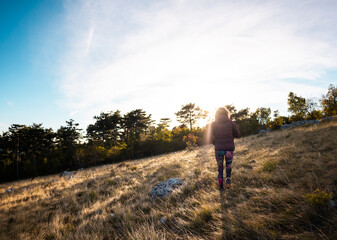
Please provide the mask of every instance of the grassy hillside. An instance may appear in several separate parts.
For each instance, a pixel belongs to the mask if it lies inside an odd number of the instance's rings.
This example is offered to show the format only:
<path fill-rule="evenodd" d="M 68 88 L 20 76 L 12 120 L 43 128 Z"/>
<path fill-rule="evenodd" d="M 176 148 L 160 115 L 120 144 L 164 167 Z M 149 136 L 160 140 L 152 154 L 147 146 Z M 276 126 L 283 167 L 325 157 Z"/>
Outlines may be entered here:
<path fill-rule="evenodd" d="M 221 194 L 217 189 L 217 170 L 213 146 L 204 146 L 191 151 L 185 151 L 118 164 L 109 165 L 77 171 L 75 178 L 67 180 L 55 175 L 0 185 L 0 239 L 161 239 L 337 239 L 337 209 L 331 206 L 337 194 L 337 122 L 331 122 L 315 126 L 304 127 L 269 133 L 264 136 L 253 136 L 238 140 L 233 163 L 232 189 Z M 174 176 L 185 180 L 185 184 L 170 196 L 163 199 L 152 200 L 149 194 L 153 185 Z M 15 193 L 5 193 L 5 190 L 13 186 Z M 165 216 L 165 224 L 159 220 Z"/>

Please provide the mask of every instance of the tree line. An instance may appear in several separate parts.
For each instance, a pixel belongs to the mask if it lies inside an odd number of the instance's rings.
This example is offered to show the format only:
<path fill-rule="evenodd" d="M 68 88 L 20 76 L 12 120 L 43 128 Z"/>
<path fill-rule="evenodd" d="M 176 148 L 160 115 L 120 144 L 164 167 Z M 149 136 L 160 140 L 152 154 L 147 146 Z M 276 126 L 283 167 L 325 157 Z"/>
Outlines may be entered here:
<path fill-rule="evenodd" d="M 170 118 L 161 118 L 158 124 L 152 119 L 151 114 L 147 114 L 143 109 L 135 109 L 123 115 L 120 110 L 105 112 L 101 112 L 98 116 L 94 116 L 94 123 L 86 127 L 86 136 L 81 136 L 81 130 L 78 123 L 71 119 L 54 132 L 51 128 L 45 128 L 40 124 L 33 124 L 29 126 L 17 124 L 13 124 L 8 130 L 0 135 L 0 181 L 7 181 L 55 173 L 65 170 L 74 170 L 87 167 L 166 153 L 192 147 L 198 145 L 208 144 L 206 136 L 210 124 L 201 127 L 195 126 L 198 119 L 206 118 L 209 113 L 201 109 L 194 102 L 182 106 L 175 114 L 180 125 L 169 129 Z M 259 130 L 269 128 L 276 130 L 284 124 L 307 119 L 319 119 L 323 117 L 337 115 L 337 87 L 330 85 L 327 93 L 318 101 L 307 99 L 290 92 L 288 96 L 288 110 L 291 116 L 280 116 L 277 110 L 272 113 L 270 108 L 261 107 L 252 112 L 247 108 L 237 110 L 233 104 L 226 106 L 231 113 L 231 118 L 238 126 L 242 135 L 246 136 L 256 134 Z"/>

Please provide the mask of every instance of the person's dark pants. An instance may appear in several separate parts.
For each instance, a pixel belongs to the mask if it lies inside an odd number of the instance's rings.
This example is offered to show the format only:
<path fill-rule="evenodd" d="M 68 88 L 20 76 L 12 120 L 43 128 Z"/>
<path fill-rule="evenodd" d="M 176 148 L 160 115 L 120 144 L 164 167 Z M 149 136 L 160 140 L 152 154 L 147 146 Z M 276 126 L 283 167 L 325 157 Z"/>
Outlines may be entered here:
<path fill-rule="evenodd" d="M 219 186 L 223 187 L 223 171 L 224 169 L 223 164 L 225 158 L 226 164 L 226 175 L 227 179 L 230 179 L 231 175 L 231 166 L 233 158 L 234 152 L 235 151 L 221 150 L 215 150 L 216 162 L 217 160 L 218 168 L 218 176 Z"/>

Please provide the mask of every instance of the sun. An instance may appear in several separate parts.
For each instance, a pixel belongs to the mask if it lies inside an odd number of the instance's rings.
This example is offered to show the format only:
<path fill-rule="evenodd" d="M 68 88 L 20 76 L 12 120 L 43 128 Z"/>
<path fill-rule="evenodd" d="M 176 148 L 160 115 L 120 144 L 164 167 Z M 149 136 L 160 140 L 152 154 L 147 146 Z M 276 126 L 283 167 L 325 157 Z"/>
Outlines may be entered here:
<path fill-rule="evenodd" d="M 215 119 L 215 115 L 217 108 L 218 107 L 214 107 L 209 110 L 208 111 L 209 116 L 208 114 L 208 120 L 209 122 L 213 122 Z"/>
<path fill-rule="evenodd" d="M 207 112 L 207 117 L 204 119 L 200 119 L 197 121 L 197 125 L 200 127 L 203 127 L 207 125 L 208 124 L 210 124 L 214 121 L 215 117 L 215 113 L 217 109 L 217 107 L 209 107 L 207 108 L 202 108 L 203 110 Z"/>

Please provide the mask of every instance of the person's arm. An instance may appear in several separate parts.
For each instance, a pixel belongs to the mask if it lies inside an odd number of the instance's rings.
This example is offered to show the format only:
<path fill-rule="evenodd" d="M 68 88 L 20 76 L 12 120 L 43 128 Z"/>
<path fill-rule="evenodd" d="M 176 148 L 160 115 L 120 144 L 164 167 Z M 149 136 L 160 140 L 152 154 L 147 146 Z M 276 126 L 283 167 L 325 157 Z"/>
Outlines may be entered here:
<path fill-rule="evenodd" d="M 232 122 L 233 124 L 233 136 L 236 138 L 240 138 L 241 134 L 240 136 L 240 132 L 237 126 L 234 122 Z"/>

